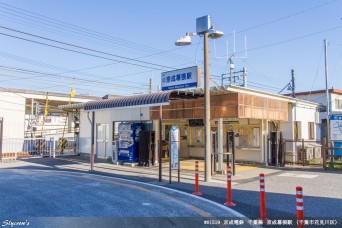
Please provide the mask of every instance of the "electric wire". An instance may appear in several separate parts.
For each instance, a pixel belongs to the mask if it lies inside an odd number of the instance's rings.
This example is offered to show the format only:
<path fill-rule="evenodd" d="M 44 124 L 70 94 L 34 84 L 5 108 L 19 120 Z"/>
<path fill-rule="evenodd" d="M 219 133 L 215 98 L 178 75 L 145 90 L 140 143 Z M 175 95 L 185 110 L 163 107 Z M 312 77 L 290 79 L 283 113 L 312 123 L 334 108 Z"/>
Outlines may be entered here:
<path fill-rule="evenodd" d="M 301 14 L 308 12 L 321 7 L 331 4 L 337 1 L 338 0 L 333 0 L 331 1 L 306 9 L 290 14 L 289 15 L 274 19 L 267 22 L 266 22 L 256 25 L 240 30 L 234 33 L 236 34 L 252 30 L 268 25 L 293 17 L 298 15 Z M 234 34 L 232 33 L 225 36 L 230 36 Z"/>

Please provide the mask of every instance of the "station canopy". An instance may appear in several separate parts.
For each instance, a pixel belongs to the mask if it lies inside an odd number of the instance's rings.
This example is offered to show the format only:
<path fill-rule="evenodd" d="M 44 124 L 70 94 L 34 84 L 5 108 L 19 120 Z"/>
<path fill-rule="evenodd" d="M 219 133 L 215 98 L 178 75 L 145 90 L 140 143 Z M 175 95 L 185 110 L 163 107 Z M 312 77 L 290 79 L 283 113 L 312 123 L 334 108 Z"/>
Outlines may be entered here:
<path fill-rule="evenodd" d="M 195 99 L 199 97 L 204 97 L 203 93 L 186 91 L 171 90 L 169 91 L 165 91 L 157 93 L 139 95 L 129 96 L 125 96 L 112 99 L 106 99 L 98 101 L 91 101 L 84 104 L 84 110 L 88 111 L 93 110 L 107 109 L 118 108 L 128 107 L 143 106 L 153 106 L 168 105 L 171 100 L 186 99 Z"/>

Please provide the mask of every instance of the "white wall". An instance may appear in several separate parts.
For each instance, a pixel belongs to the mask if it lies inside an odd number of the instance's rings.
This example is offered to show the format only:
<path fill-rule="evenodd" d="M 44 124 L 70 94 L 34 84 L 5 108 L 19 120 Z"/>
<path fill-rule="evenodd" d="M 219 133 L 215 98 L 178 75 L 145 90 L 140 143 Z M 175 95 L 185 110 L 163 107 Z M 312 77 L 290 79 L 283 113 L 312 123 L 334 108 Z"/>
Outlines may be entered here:
<path fill-rule="evenodd" d="M 341 112 L 342 110 L 342 109 L 340 109 L 336 108 L 336 99 L 342 100 L 342 95 L 340 94 L 331 94 L 331 111 L 334 112 Z"/>
<path fill-rule="evenodd" d="M 326 94 L 324 93 L 313 93 L 315 94 L 305 95 L 296 95 L 296 98 L 309 101 L 321 104 L 322 105 L 326 105 Z"/>
<path fill-rule="evenodd" d="M 96 150 L 96 124 L 108 124 L 109 130 L 108 142 L 106 148 L 107 148 L 105 154 L 107 155 L 106 158 L 111 157 L 112 151 L 113 150 L 112 143 L 112 137 L 113 127 L 112 125 L 113 121 L 119 122 L 128 121 L 149 121 L 150 117 L 149 107 L 143 107 L 139 108 L 133 108 L 117 109 L 95 110 L 95 152 Z M 91 154 L 91 129 L 92 111 L 88 112 L 81 109 L 80 116 L 80 133 L 79 135 L 80 139 L 79 153 L 84 154 Z"/>
<path fill-rule="evenodd" d="M 303 103 L 298 103 L 294 104 L 293 103 L 293 108 L 291 113 L 292 117 L 291 116 L 292 122 L 292 130 L 293 128 L 293 121 L 297 121 L 301 122 L 301 128 L 297 130 L 300 131 L 301 138 L 306 139 L 304 140 L 309 140 L 309 122 L 314 122 L 315 124 L 315 139 L 313 140 L 316 140 L 317 125 L 315 122 L 316 122 L 316 106 Z"/>
<path fill-rule="evenodd" d="M 3 124 L 4 122 L 3 131 L 3 135 L 4 139 L 9 138 L 24 138 L 25 118 L 25 98 L 17 95 L 13 93 L 5 92 L 0 92 L 0 117 L 3 117 Z"/>
<path fill-rule="evenodd" d="M 2 153 L 21 151 L 22 147 L 22 140 L 18 144 L 18 139 L 23 139 L 24 135 L 25 123 L 25 98 L 22 97 L 13 93 L 5 92 L 0 92 L 0 115 L 3 119 L 3 134 Z"/>
<path fill-rule="evenodd" d="M 288 121 L 280 123 L 280 132 L 282 130 L 284 139 L 291 140 L 295 140 L 294 127 L 294 121 L 300 121 L 300 127 L 298 130 L 300 139 L 302 138 L 305 140 L 315 140 L 319 141 L 321 139 L 317 137 L 319 130 L 320 132 L 319 126 L 316 122 L 316 110 L 317 106 L 305 103 L 306 102 L 298 102 L 289 105 L 289 117 Z M 296 143 L 292 143 L 288 142 L 286 145 L 286 161 L 291 161 L 291 162 L 295 161 L 296 157 Z M 314 135 L 315 139 L 309 139 L 309 122 L 314 122 L 314 129 L 315 133 Z"/>

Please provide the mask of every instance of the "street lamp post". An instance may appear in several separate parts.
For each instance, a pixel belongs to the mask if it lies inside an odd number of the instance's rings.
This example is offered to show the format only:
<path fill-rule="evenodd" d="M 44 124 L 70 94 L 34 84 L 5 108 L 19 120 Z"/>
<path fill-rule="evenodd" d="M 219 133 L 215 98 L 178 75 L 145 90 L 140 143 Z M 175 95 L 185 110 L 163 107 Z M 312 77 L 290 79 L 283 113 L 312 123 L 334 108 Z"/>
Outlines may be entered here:
<path fill-rule="evenodd" d="M 191 44 L 191 36 L 198 35 L 203 35 L 204 39 L 204 89 L 205 93 L 204 100 L 205 98 L 204 110 L 205 108 L 204 115 L 204 126 L 205 130 L 204 135 L 205 145 L 204 149 L 205 169 L 205 181 L 207 182 L 211 181 L 211 160 L 210 137 L 210 86 L 209 53 L 209 48 L 208 39 L 209 37 L 213 39 L 219 38 L 223 36 L 223 32 L 215 30 L 211 25 L 210 16 L 207 15 L 196 19 L 196 33 L 186 33 L 186 36 L 181 38 L 174 43 L 178 46 L 183 46 Z"/>

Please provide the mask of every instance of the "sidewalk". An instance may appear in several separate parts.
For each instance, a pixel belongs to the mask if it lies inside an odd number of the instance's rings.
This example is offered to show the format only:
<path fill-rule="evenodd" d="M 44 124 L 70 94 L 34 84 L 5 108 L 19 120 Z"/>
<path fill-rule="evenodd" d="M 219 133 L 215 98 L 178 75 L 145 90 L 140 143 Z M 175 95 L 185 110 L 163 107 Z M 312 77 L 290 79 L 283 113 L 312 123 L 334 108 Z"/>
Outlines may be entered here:
<path fill-rule="evenodd" d="M 158 183 L 159 166 L 144 167 L 138 166 L 133 167 L 113 164 L 105 161 L 95 161 L 95 172 L 104 175 L 113 175 L 131 179 L 152 182 L 159 184 L 167 184 L 169 181 L 169 164 L 167 161 L 162 163 L 162 175 L 163 183 Z M 34 159 L 20 160 L 0 163 L 0 168 L 13 168 L 17 167 L 22 168 L 53 169 L 66 170 L 71 170 L 81 172 L 88 172 L 90 168 L 90 161 L 84 157 L 71 156 L 73 157 L 62 157 L 54 159 L 47 158 L 41 159 Z M 236 174 L 233 178 L 233 184 L 243 183 L 257 180 L 260 173 L 264 173 L 266 176 L 281 172 L 281 170 L 242 164 L 236 164 Z M 184 160 L 180 162 L 181 174 L 180 173 L 181 182 L 189 183 L 193 183 L 194 179 L 194 170 L 195 160 Z M 199 174 L 201 185 L 213 185 L 221 184 L 224 188 L 226 184 L 226 174 L 217 174 L 212 176 L 212 182 L 204 182 L 204 160 L 199 160 Z M 175 169 L 172 173 L 172 182 L 177 182 L 178 173 Z"/>

